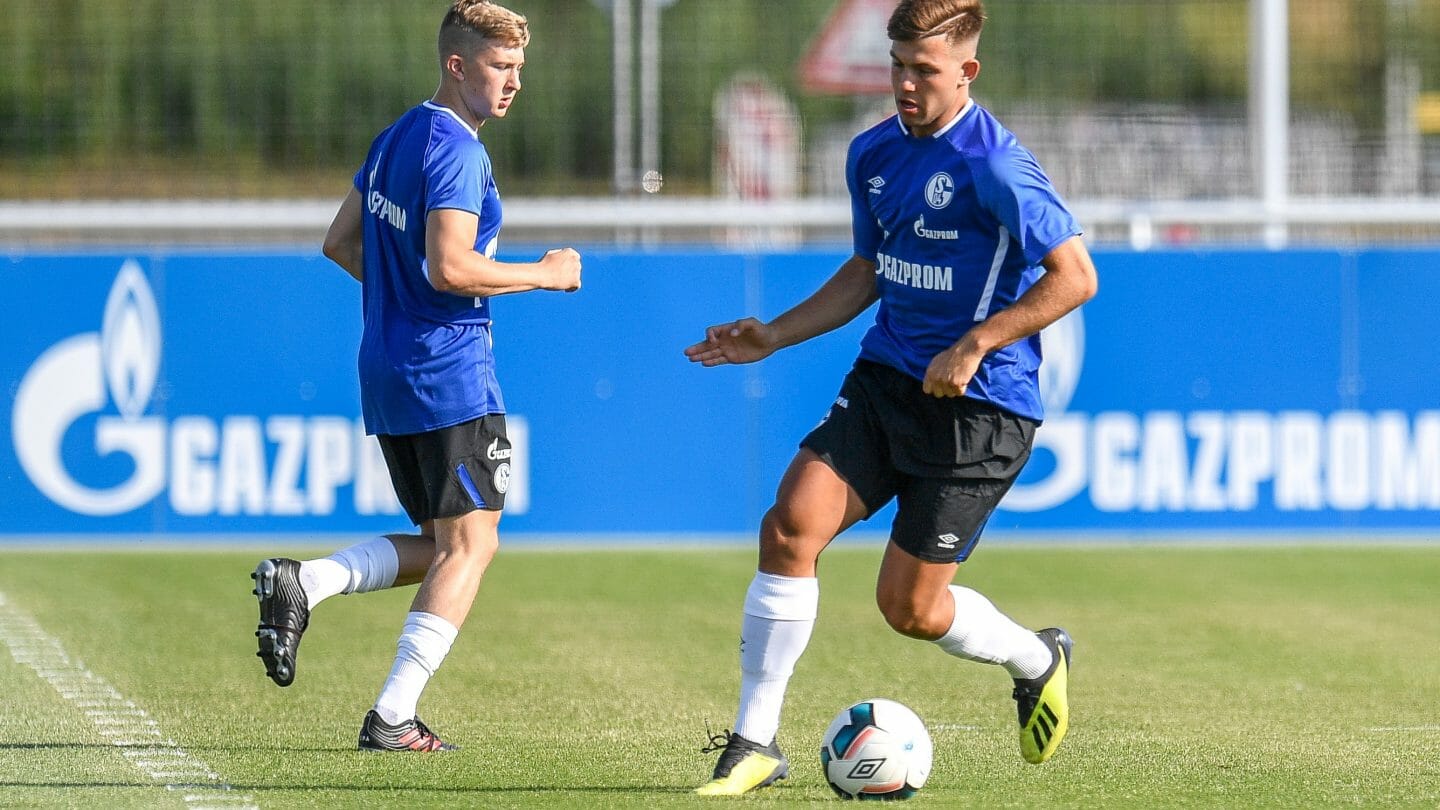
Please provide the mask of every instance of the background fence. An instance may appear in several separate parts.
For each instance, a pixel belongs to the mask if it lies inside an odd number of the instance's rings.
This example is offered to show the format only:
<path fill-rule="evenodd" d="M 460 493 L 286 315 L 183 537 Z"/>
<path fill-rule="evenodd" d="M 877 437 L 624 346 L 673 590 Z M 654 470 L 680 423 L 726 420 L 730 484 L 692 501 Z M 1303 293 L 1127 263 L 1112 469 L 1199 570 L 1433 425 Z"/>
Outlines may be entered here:
<path fill-rule="evenodd" d="M 1266 171 L 1281 170 L 1282 203 L 1339 201 L 1332 216 L 1292 217 L 1291 239 L 1364 242 L 1437 238 L 1439 213 L 1384 218 L 1356 199 L 1433 203 L 1440 194 L 1440 13 L 1440 0 L 1058 0 L 1051 2 L 991 2 L 975 93 L 1032 147 L 1066 196 L 1091 214 L 1092 238 L 1135 240 L 1139 207 L 1268 199 L 1268 216 L 1286 218 L 1265 186 Z M 348 0 L 194 2 L 190 0 L 3 0 L 5 24 L 0 31 L 0 200 L 38 204 L 64 200 L 338 200 L 374 134 L 437 85 L 433 37 L 445 3 Z M 508 118 L 483 130 L 507 200 L 640 196 L 649 171 L 673 210 L 713 198 L 835 200 L 843 195 L 843 150 L 853 133 L 889 113 L 883 24 L 890 0 L 514 0 L 533 23 L 524 90 Z M 1258 238 L 1251 212 L 1200 206 L 1185 215 L 1140 222 L 1140 242 L 1243 241 Z M 201 238 L 315 238 L 323 217 L 269 230 L 222 208 Z M 25 224 L 12 207 L 0 211 L 7 238 L 35 244 L 61 235 Z M 814 229 L 769 235 L 803 239 L 844 239 L 843 212 Z M 1283 161 L 1265 158 L 1265 120 L 1281 131 Z M 698 234 L 679 227 L 659 236 L 692 239 Z"/>

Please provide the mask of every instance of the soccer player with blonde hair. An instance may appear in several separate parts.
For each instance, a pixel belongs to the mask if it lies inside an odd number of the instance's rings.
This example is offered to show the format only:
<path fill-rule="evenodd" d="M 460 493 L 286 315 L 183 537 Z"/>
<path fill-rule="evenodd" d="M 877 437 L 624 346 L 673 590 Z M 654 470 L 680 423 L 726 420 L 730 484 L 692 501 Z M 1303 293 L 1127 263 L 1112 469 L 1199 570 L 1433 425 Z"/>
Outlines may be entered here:
<path fill-rule="evenodd" d="M 483 574 L 498 548 L 498 525 L 510 479 L 512 455 L 492 347 L 490 297 L 534 290 L 574 291 L 580 289 L 581 260 L 572 248 L 551 250 L 531 264 L 496 261 L 501 205 L 488 154 L 478 134 L 485 122 L 505 116 L 519 91 L 529 33 L 526 17 L 486 0 L 456 0 L 445 16 L 437 36 L 441 81 L 433 97 L 406 112 L 375 139 L 324 240 L 324 254 L 362 283 L 364 328 L 359 353 L 361 404 L 367 432 L 377 436 L 399 499 L 418 532 L 381 536 L 306 562 L 280 557 L 263 560 L 253 572 L 260 609 L 259 653 L 273 682 L 287 687 L 295 678 L 297 650 L 314 606 L 332 596 L 420 583 L 399 637 L 393 666 L 360 730 L 358 747 L 372 751 L 440 751 L 452 749 L 416 717 L 419 697 L 449 651 L 470 610 Z"/>

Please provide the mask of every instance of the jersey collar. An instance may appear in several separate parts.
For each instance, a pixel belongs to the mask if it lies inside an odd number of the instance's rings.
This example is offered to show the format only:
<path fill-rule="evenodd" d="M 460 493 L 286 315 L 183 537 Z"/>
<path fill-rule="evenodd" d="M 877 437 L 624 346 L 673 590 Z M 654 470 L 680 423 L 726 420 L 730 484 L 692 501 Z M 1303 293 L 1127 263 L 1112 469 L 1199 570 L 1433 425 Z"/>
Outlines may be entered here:
<path fill-rule="evenodd" d="M 951 120 L 941 128 L 929 137 L 937 139 L 942 137 L 958 124 L 971 110 L 976 105 L 973 99 L 967 99 L 966 104 L 962 108 Z M 898 114 L 895 119 L 903 134 L 908 137 L 913 137 L 906 126 L 900 120 Z"/>
<path fill-rule="evenodd" d="M 478 130 L 472 127 L 467 123 L 453 110 L 430 100 L 425 100 L 421 105 L 435 112 L 441 112 L 450 116 L 466 130 L 474 139 L 478 140 Z"/>

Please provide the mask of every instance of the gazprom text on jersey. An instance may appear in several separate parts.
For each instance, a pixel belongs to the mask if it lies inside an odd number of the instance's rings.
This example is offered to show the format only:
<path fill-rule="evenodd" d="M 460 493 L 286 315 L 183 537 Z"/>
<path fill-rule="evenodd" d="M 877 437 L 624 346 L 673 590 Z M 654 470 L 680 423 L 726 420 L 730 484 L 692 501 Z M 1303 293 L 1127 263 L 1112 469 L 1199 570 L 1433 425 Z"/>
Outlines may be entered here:
<path fill-rule="evenodd" d="M 953 287 L 953 268 L 949 266 L 939 266 L 903 261 L 883 253 L 877 253 L 877 274 L 883 274 L 887 280 L 900 284 L 928 290 L 952 291 Z"/>
<path fill-rule="evenodd" d="M 402 232 L 406 230 L 407 220 L 407 212 L 401 207 L 394 203 L 377 191 L 372 190 L 369 199 L 369 207 L 370 213 L 389 223 L 393 227 Z"/>

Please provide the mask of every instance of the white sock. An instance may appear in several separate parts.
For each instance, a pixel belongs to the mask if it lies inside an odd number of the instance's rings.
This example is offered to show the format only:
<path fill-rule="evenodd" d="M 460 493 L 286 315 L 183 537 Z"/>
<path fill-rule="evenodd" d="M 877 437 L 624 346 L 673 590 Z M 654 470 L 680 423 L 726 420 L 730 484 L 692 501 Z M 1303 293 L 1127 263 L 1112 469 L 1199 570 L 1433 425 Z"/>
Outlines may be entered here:
<path fill-rule="evenodd" d="M 1049 648 L 1035 633 L 1016 623 L 1002 613 L 985 597 L 976 591 L 952 584 L 949 588 L 955 603 L 955 619 L 949 631 L 934 642 L 950 655 L 969 660 L 1003 665 L 1012 678 L 1035 678 L 1043 675 L 1052 662 L 1053 655 Z"/>
<path fill-rule="evenodd" d="M 438 669 L 448 653 L 458 633 L 457 628 L 438 615 L 418 611 L 409 613 L 398 641 L 396 657 L 390 673 L 373 708 L 387 724 L 394 725 L 413 719 L 416 715 L 418 700 L 428 681 Z"/>
<path fill-rule="evenodd" d="M 388 538 L 380 536 L 340 550 L 327 557 L 302 562 L 299 574 L 301 584 L 305 591 L 311 609 L 325 599 L 342 593 L 367 592 L 388 588 L 393 585 L 398 573 L 398 557 L 394 546 Z"/>
<path fill-rule="evenodd" d="M 808 644 L 818 611 L 819 581 L 814 577 L 796 578 L 757 572 L 747 592 L 742 620 L 740 657 L 741 679 L 739 706 L 733 732 L 762 745 L 771 744 L 778 730 L 785 690 L 796 663 Z"/>

